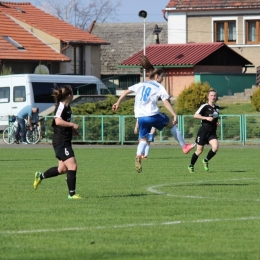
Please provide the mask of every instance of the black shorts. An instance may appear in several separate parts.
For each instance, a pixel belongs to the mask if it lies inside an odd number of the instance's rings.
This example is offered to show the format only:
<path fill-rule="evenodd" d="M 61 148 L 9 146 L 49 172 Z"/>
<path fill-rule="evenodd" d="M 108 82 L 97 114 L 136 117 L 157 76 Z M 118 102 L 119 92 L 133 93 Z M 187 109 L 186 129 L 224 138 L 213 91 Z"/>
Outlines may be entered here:
<path fill-rule="evenodd" d="M 54 147 L 53 146 L 55 153 L 56 157 L 58 160 L 65 161 L 70 158 L 74 157 L 74 152 L 70 144 L 60 144 L 58 145 Z"/>
<path fill-rule="evenodd" d="M 214 132 L 210 132 L 205 129 L 206 128 L 201 127 L 198 132 L 195 142 L 199 145 L 204 146 L 205 144 L 209 144 L 209 141 L 213 139 L 218 139 L 216 133 Z"/>

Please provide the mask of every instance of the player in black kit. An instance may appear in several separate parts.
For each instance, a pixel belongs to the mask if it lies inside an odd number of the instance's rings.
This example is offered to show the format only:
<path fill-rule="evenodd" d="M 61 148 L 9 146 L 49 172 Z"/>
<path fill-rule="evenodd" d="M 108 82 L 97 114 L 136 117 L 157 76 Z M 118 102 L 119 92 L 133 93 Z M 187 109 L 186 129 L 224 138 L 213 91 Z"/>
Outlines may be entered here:
<path fill-rule="evenodd" d="M 54 118 L 52 124 L 54 132 L 53 138 L 52 142 L 56 157 L 58 160 L 58 167 L 53 167 L 42 173 L 38 172 L 35 173 L 34 188 L 36 190 L 41 181 L 48 178 L 55 177 L 61 174 L 67 174 L 67 184 L 69 192 L 68 199 L 82 199 L 75 191 L 76 187 L 76 178 L 77 164 L 72 147 L 71 142 L 73 133 L 78 135 L 78 125 L 71 122 L 72 116 L 72 112 L 69 105 L 73 98 L 73 93 L 71 87 L 66 85 L 57 90 L 53 89 L 53 94 L 55 102 Z"/>
<path fill-rule="evenodd" d="M 199 156 L 203 151 L 205 144 L 211 144 L 211 149 L 208 153 L 206 157 L 202 161 L 205 170 L 209 172 L 209 167 L 208 163 L 210 159 L 214 156 L 218 150 L 219 146 L 216 131 L 217 127 L 219 124 L 218 120 L 219 112 L 219 106 L 215 104 L 217 97 L 217 93 L 214 89 L 210 89 L 208 93 L 208 103 L 201 105 L 194 115 L 194 119 L 195 118 L 202 120 L 201 126 L 197 134 L 196 140 L 197 148 L 193 155 L 192 155 L 190 164 L 188 167 L 189 172 L 192 173 L 194 172 L 194 166 Z"/>

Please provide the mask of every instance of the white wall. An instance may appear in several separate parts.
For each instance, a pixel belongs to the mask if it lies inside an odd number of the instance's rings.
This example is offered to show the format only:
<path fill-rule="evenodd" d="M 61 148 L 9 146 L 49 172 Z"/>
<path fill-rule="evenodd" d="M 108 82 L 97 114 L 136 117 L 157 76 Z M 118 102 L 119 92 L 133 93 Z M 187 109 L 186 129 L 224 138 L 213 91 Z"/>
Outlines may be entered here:
<path fill-rule="evenodd" d="M 187 43 L 187 32 L 186 34 L 187 28 L 186 29 L 187 24 L 187 20 L 186 14 L 185 12 L 181 13 L 177 13 L 173 12 L 168 14 L 168 43 L 171 44 Z"/>

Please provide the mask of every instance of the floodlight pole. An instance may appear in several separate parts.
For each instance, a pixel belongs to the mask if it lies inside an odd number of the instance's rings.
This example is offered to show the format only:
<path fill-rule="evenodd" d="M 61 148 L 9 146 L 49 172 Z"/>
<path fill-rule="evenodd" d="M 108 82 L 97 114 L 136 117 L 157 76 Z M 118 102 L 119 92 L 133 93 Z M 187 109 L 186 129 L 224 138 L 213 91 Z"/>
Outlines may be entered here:
<path fill-rule="evenodd" d="M 143 36 L 144 37 L 143 40 L 144 45 L 143 48 L 143 54 L 146 55 L 146 48 L 145 41 L 146 37 L 145 36 L 146 30 L 145 29 L 146 25 L 145 22 L 145 18 L 144 21 Z M 146 71 L 147 70 L 143 69 L 143 82 L 145 82 L 146 78 Z"/>
<path fill-rule="evenodd" d="M 145 35 L 146 30 L 145 29 L 145 20 L 147 16 L 147 12 L 143 10 L 141 10 L 138 15 L 139 15 L 139 17 L 143 19 L 144 22 L 143 27 L 143 55 L 146 55 L 146 51 L 145 38 L 146 38 Z M 145 81 L 146 77 L 146 71 L 143 67 L 143 82 Z"/>

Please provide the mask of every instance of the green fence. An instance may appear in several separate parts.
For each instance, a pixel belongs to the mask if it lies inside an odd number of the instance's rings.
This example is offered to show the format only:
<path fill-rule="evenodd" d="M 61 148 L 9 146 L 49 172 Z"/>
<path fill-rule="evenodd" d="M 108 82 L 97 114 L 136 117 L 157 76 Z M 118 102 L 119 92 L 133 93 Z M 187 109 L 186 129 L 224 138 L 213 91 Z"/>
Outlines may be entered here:
<path fill-rule="evenodd" d="M 135 119 L 134 116 L 106 115 L 89 115 L 85 116 L 74 116 L 73 122 L 79 124 L 79 129 L 80 135 L 73 137 L 73 143 L 118 144 L 122 144 L 120 145 L 137 143 L 138 135 L 134 134 Z M 224 143 L 243 144 L 241 145 L 250 144 L 258 144 L 260 141 L 260 115 L 220 115 L 219 121 L 220 125 L 217 132 L 219 141 Z M 184 137 L 187 142 L 194 142 L 198 130 L 200 126 L 200 120 L 194 119 L 192 115 L 183 115 L 178 118 L 179 122 L 178 126 Z M 165 128 L 161 131 L 156 130 L 155 137 L 155 143 L 162 144 L 177 144 L 176 140 L 172 137 L 170 130 Z M 51 125 L 53 118 L 52 116 L 47 116 L 43 118 L 42 131 L 43 138 L 42 141 L 47 142 L 51 142 L 53 133 Z"/>

